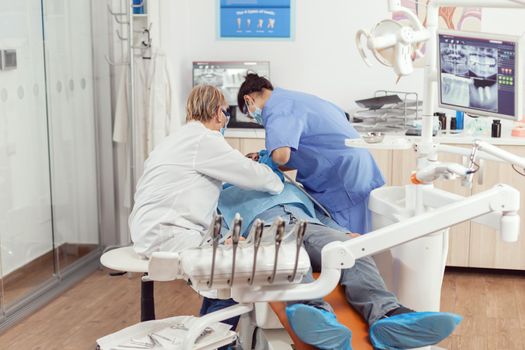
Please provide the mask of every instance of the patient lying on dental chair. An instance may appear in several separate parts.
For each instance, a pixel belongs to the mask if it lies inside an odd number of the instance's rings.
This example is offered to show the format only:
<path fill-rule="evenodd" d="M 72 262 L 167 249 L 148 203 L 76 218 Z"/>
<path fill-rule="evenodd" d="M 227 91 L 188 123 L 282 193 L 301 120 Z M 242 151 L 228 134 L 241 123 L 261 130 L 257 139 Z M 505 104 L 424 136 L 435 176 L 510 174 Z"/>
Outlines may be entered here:
<path fill-rule="evenodd" d="M 452 333 L 461 320 L 460 316 L 448 313 L 432 312 L 416 312 L 400 304 L 395 295 L 388 291 L 372 257 L 358 259 L 352 268 L 343 270 L 340 282 L 344 288 L 347 300 L 363 317 L 370 326 L 370 340 L 375 349 L 404 349 L 421 347 L 438 343 Z M 287 183 L 284 190 L 280 195 L 274 196 L 255 191 L 248 191 L 235 187 L 226 188 L 221 195 L 218 208 L 227 223 L 231 223 L 236 213 L 240 214 L 248 224 L 243 231 L 246 235 L 257 218 L 271 224 L 278 216 L 285 220 L 287 229 L 291 232 L 301 220 L 308 223 L 304 239 L 304 246 L 310 258 L 313 272 L 321 272 L 321 249 L 331 242 L 353 239 L 356 235 L 348 232 L 322 213 L 316 210 L 308 197 L 293 185 Z M 289 323 L 296 334 L 301 340 L 320 349 L 351 349 L 351 331 L 338 322 L 330 305 L 323 300 L 324 299 L 289 302 L 286 311 Z M 205 314 L 229 306 L 235 302 L 205 298 L 201 312 Z M 307 283 L 312 281 L 311 272 L 302 282 Z M 235 327 L 237 320 L 229 320 Z"/>

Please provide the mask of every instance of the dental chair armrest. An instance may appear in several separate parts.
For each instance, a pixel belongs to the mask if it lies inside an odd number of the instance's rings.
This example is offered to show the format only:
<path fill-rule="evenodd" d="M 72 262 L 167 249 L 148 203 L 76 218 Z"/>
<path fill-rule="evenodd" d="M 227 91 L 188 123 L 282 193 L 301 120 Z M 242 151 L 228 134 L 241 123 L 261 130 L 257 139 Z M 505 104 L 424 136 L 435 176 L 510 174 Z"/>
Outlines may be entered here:
<path fill-rule="evenodd" d="M 148 265 L 148 279 L 154 281 L 170 281 L 182 278 L 181 259 L 179 253 L 169 252 L 154 252 L 152 255 Z"/>

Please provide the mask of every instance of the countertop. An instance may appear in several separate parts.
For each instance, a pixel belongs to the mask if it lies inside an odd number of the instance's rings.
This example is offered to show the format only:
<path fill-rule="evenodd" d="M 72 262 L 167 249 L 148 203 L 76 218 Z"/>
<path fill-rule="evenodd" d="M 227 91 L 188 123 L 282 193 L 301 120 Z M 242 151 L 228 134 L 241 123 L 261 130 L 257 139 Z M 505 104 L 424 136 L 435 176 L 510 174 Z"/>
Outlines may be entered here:
<path fill-rule="evenodd" d="M 479 137 L 474 137 L 469 135 L 459 134 L 442 135 L 434 137 L 434 141 L 437 143 L 448 144 L 472 144 L 474 140 L 480 140 L 488 142 L 495 145 L 508 145 L 525 146 L 525 138 L 513 137 L 509 134 L 501 138 Z M 231 138 L 265 139 L 265 133 L 264 129 L 234 129 L 228 128 L 225 133 L 225 137 Z M 410 137 L 399 135 L 386 135 L 385 140 L 391 140 L 402 137 L 415 142 L 420 137 Z"/>

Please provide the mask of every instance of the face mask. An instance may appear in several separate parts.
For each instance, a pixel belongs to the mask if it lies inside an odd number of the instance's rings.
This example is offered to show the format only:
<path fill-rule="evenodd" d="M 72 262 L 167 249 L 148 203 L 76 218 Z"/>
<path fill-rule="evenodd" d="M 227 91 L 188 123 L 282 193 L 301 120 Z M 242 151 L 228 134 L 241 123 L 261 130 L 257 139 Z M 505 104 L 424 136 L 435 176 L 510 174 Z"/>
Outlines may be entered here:
<path fill-rule="evenodd" d="M 220 128 L 220 133 L 224 136 L 226 130 L 230 120 L 230 117 L 229 112 L 223 110 L 223 112 L 226 118 L 226 122 L 224 126 L 225 127 Z"/>
<path fill-rule="evenodd" d="M 249 115 L 254 119 L 255 119 L 258 124 L 263 125 L 262 111 L 263 110 L 256 106 L 255 105 L 255 110 L 254 112 L 250 112 L 249 110 Z"/>

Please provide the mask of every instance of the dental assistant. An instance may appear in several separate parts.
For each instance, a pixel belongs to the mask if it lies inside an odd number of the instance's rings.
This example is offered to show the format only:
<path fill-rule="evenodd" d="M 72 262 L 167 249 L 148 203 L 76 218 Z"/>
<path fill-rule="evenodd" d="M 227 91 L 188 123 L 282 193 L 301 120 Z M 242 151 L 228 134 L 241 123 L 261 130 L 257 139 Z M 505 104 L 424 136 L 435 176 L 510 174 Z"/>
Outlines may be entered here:
<path fill-rule="evenodd" d="M 371 231 L 370 216 L 368 208 L 368 201 L 371 190 L 383 186 L 385 181 L 371 154 L 366 149 L 349 148 L 345 146 L 345 139 L 359 138 L 357 131 L 351 126 L 342 110 L 332 103 L 312 95 L 273 87 L 270 81 L 255 74 L 248 74 L 239 91 L 238 98 L 238 105 L 240 109 L 251 116 L 255 121 L 264 126 L 266 134 L 266 148 L 270 152 L 273 162 L 291 169 L 297 169 L 297 179 L 313 197 L 326 207 L 336 222 L 352 232 L 365 233 Z"/>
<path fill-rule="evenodd" d="M 187 123 L 177 131 L 163 140 L 152 152 L 146 161 L 144 173 L 138 182 L 135 198 L 135 204 L 129 219 L 129 225 L 135 250 L 138 254 L 148 257 L 155 251 L 178 251 L 200 245 L 203 234 L 207 231 L 217 207 L 218 199 L 224 181 L 242 188 L 278 194 L 283 190 L 283 184 L 279 177 L 266 165 L 254 162 L 235 150 L 227 143 L 222 134 L 229 120 L 226 110 L 228 105 L 223 95 L 217 88 L 207 85 L 196 86 L 191 92 L 186 105 Z"/>

